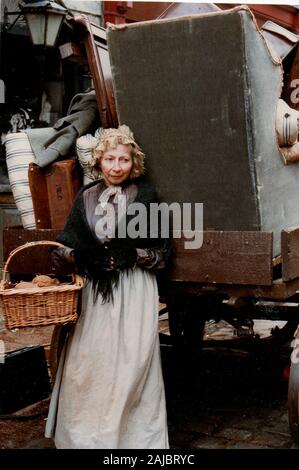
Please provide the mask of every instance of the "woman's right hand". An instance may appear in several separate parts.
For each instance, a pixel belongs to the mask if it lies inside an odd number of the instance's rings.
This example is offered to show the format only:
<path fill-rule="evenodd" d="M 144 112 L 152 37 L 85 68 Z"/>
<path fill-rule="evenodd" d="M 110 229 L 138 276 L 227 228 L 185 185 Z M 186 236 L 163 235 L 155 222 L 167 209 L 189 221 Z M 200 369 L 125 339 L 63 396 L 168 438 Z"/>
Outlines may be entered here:
<path fill-rule="evenodd" d="M 74 263 L 74 251 L 72 248 L 66 247 L 59 247 L 54 249 L 51 253 L 52 262 L 55 267 L 69 267 L 73 265 Z"/>

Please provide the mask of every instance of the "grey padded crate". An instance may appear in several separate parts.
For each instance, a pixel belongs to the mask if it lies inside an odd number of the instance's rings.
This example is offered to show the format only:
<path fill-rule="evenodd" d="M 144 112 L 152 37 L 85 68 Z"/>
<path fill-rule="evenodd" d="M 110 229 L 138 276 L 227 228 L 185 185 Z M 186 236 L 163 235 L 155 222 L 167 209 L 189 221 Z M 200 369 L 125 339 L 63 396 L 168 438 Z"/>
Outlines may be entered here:
<path fill-rule="evenodd" d="M 204 202 L 204 228 L 220 230 L 257 230 L 274 232 L 274 256 L 280 253 L 280 229 L 299 226 L 299 164 L 285 166 L 276 143 L 275 124 L 276 108 L 282 85 L 282 69 L 279 59 L 272 55 L 248 8 L 238 7 L 231 10 L 166 20 L 130 24 L 123 28 L 108 30 L 108 42 L 118 115 L 121 123 L 130 126 L 146 155 L 146 165 L 152 180 L 165 202 Z"/>

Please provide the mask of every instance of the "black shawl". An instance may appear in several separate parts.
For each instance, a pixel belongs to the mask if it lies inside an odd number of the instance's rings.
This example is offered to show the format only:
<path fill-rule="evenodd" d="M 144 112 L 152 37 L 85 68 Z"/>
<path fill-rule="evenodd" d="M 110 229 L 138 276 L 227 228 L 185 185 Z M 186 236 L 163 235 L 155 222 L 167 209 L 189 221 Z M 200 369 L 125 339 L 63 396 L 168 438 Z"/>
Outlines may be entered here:
<path fill-rule="evenodd" d="M 116 259 L 121 256 L 124 260 L 132 254 L 132 249 L 143 248 L 160 249 L 163 253 L 165 261 L 170 257 L 171 247 L 170 239 L 161 237 L 161 224 L 159 224 L 158 231 L 158 237 L 152 238 L 149 224 L 150 204 L 159 202 L 157 194 L 150 184 L 143 178 L 139 178 L 133 181 L 137 187 L 137 195 L 133 203 L 141 203 L 147 208 L 147 237 L 143 238 L 139 237 L 135 239 L 126 236 L 126 238 L 118 238 L 118 227 L 116 227 L 116 237 L 110 241 L 103 244 L 96 236 L 89 226 L 85 212 L 83 194 L 85 190 L 99 183 L 99 181 L 93 182 L 83 187 L 78 193 L 64 228 L 57 238 L 57 241 L 74 249 L 76 272 L 81 275 L 85 276 L 92 281 L 95 295 L 101 292 L 104 302 L 113 298 L 113 289 L 118 283 L 120 272 L 119 270 L 108 271 L 103 268 L 108 257 L 112 256 Z M 136 215 L 130 215 L 126 214 L 126 227 Z"/>

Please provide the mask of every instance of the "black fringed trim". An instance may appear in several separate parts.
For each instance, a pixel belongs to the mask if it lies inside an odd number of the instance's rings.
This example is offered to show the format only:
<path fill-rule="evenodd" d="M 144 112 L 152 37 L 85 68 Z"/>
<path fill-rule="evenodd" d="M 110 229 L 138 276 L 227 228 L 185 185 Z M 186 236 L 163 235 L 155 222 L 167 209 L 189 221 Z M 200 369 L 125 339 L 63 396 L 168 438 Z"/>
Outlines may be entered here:
<path fill-rule="evenodd" d="M 113 301 L 113 289 L 118 285 L 120 273 L 118 270 L 109 271 L 103 269 L 103 254 L 101 249 L 94 253 L 92 259 L 89 253 L 85 251 L 81 253 L 77 250 L 74 250 L 75 263 L 78 274 L 85 277 L 92 282 L 94 297 L 94 301 L 95 301 L 99 293 L 103 296 L 103 303 L 109 301 Z"/>

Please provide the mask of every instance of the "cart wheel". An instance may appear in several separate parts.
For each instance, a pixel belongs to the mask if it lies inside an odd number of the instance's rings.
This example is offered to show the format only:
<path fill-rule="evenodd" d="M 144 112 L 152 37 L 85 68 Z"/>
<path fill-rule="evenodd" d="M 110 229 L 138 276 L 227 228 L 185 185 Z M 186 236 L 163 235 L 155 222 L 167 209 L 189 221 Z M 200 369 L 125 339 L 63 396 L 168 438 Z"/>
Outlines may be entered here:
<path fill-rule="evenodd" d="M 288 407 L 289 423 L 290 429 L 292 436 L 296 442 L 299 442 L 299 361 L 299 351 L 298 347 L 293 350 L 292 357 L 292 361 L 290 369 L 290 373 L 288 391 Z M 298 354 L 297 358 L 295 357 L 296 353 Z"/>
<path fill-rule="evenodd" d="M 56 325 L 53 332 L 51 340 L 50 351 L 50 368 L 51 380 L 53 386 L 54 384 L 60 355 L 67 336 L 71 328 L 70 324 L 65 325 Z"/>
<path fill-rule="evenodd" d="M 189 394 L 196 393 L 197 388 L 198 376 L 194 371 L 199 370 L 202 358 L 202 344 L 205 322 L 203 315 L 206 309 L 201 305 L 189 298 L 184 299 L 181 297 L 167 303 L 169 318 L 169 327 L 172 346 L 173 344 L 172 355 L 172 364 L 176 364 L 173 370 L 176 390 L 179 390 L 179 393 Z"/>
<path fill-rule="evenodd" d="M 170 333 L 174 346 L 183 346 L 196 351 L 200 348 L 204 333 L 205 319 L 203 315 L 206 309 L 206 305 L 200 302 L 196 299 L 186 297 L 184 298 L 176 299 L 175 302 L 168 302 L 169 326 Z"/>

